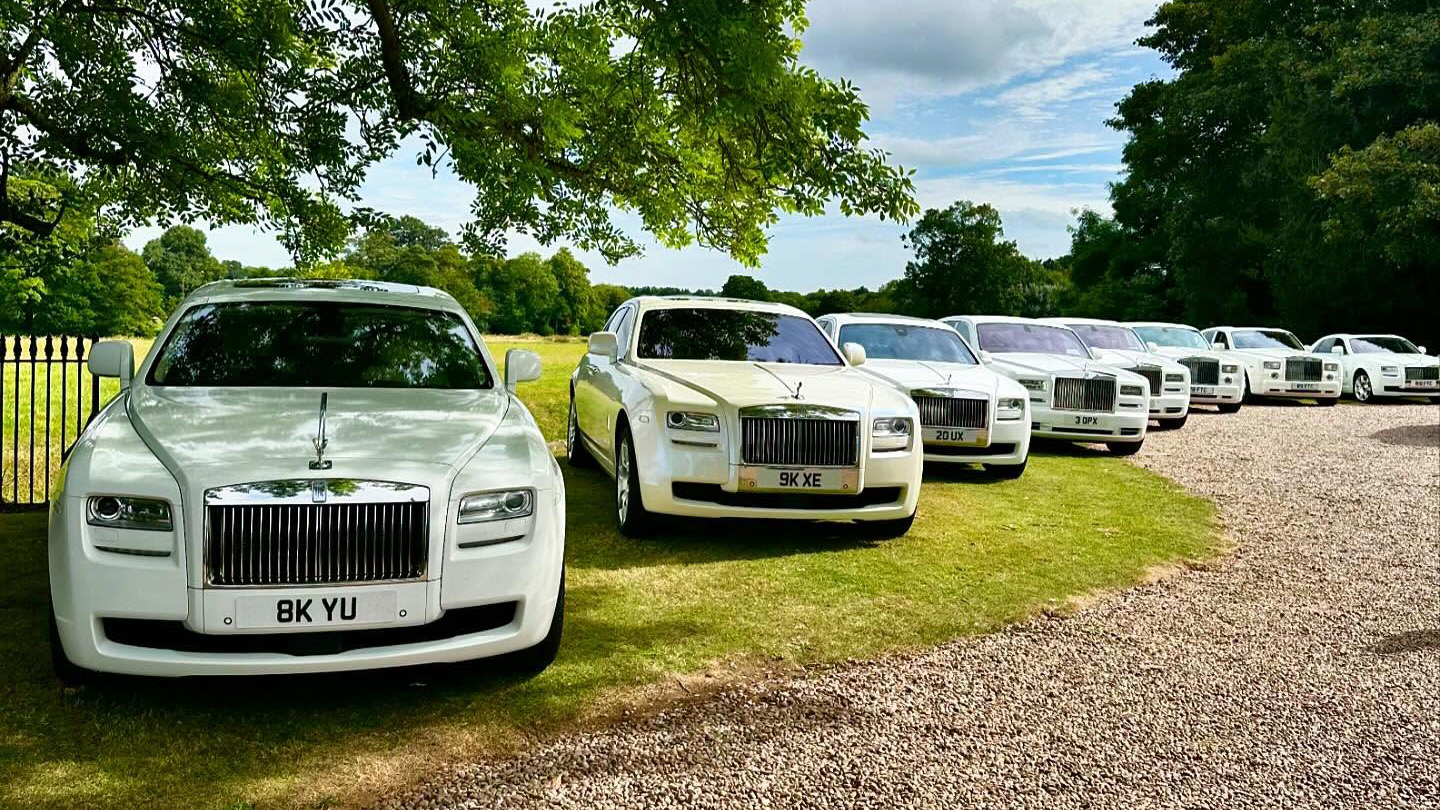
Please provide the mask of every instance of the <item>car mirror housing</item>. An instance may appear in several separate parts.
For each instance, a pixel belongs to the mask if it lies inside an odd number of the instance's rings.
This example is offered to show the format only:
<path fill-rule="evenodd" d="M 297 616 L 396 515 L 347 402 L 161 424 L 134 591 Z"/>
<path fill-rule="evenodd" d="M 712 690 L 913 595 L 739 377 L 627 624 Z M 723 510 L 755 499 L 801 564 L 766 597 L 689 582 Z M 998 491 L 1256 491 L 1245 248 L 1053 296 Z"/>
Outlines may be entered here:
<path fill-rule="evenodd" d="M 588 353 L 602 356 L 613 361 L 618 357 L 618 336 L 612 332 L 596 332 L 589 337 L 587 347 Z"/>
<path fill-rule="evenodd" d="M 843 347 L 843 352 L 848 363 L 852 366 L 859 366 L 864 364 L 867 359 L 867 354 L 863 345 L 852 342 L 846 342 Z"/>
<path fill-rule="evenodd" d="M 1211 342 L 1211 348 L 1216 351 L 1226 351 L 1226 345 L 1218 341 Z"/>
<path fill-rule="evenodd" d="M 1423 344 L 1417 347 L 1419 353 L 1423 355 L 1428 353 L 1427 349 Z"/>
<path fill-rule="evenodd" d="M 1338 345 L 1331 347 L 1330 352 L 1333 355 L 1339 356 L 1344 355 L 1345 352 L 1343 347 Z"/>
<path fill-rule="evenodd" d="M 978 353 L 979 360 L 983 363 L 992 363 L 993 357 L 990 352 L 981 349 Z"/>
<path fill-rule="evenodd" d="M 507 389 L 514 392 L 518 383 L 536 380 L 541 376 L 542 366 L 540 358 L 535 352 L 521 349 L 511 349 L 506 352 L 505 359 L 505 384 Z"/>
<path fill-rule="evenodd" d="M 88 359 L 88 368 L 91 374 L 98 377 L 119 378 L 122 390 L 130 387 L 134 371 L 134 347 L 126 340 L 105 340 L 95 344 Z"/>
<path fill-rule="evenodd" d="M 1094 360 L 1099 361 L 1103 360 L 1103 355 L 1099 350 L 1092 347 L 1088 349 L 1090 358 Z"/>
<path fill-rule="evenodd" d="M 1145 344 L 1151 353 L 1158 353 L 1159 346 L 1155 341 L 1149 341 Z"/>

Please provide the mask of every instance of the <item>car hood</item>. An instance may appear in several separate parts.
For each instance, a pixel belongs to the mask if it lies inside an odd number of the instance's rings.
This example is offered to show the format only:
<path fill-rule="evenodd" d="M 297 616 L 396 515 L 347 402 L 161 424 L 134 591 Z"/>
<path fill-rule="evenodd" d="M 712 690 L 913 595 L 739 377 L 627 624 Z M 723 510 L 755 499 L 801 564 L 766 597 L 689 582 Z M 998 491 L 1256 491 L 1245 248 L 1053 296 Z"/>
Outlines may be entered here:
<path fill-rule="evenodd" d="M 643 360 L 638 366 L 671 382 L 694 390 L 720 403 L 727 403 L 738 408 L 757 405 L 799 401 L 811 404 L 869 410 L 879 384 L 849 366 L 827 366 L 736 361 L 689 360 Z"/>
<path fill-rule="evenodd" d="M 131 393 L 128 405 L 131 419 L 154 452 L 187 473 L 202 469 L 247 470 L 251 480 L 262 480 L 272 471 L 275 476 L 303 475 L 317 454 L 313 443 L 319 426 L 321 390 L 315 389 L 269 388 L 138 388 Z M 502 390 L 342 389 L 328 391 L 325 458 L 333 461 L 337 470 L 377 465 L 420 464 L 453 467 L 464 461 L 494 433 L 509 407 L 509 395 Z M 370 466 L 377 474 L 387 471 L 385 466 Z"/>
<path fill-rule="evenodd" d="M 1009 374 L 1047 376 L 1051 375 L 1068 376 L 1083 376 L 1089 372 L 1112 374 L 1119 372 L 1129 375 L 1129 373 L 1110 365 L 1087 359 L 1062 355 L 1018 352 L 992 354 L 990 365 L 993 369 Z"/>
<path fill-rule="evenodd" d="M 1321 357 L 1305 351 L 1289 349 L 1233 349 L 1229 352 L 1234 355 L 1249 356 L 1254 359 L 1275 360 L 1281 360 L 1293 357 Z"/>
<path fill-rule="evenodd" d="M 1141 365 L 1147 365 L 1165 368 L 1171 368 L 1177 364 L 1173 359 L 1162 356 L 1156 353 L 1127 350 L 1101 349 L 1099 352 L 1104 363 L 1125 368 Z"/>
<path fill-rule="evenodd" d="M 998 382 L 997 375 L 983 366 L 940 362 L 882 359 L 870 359 L 862 368 L 870 374 L 895 385 L 906 391 L 923 388 L 950 389 L 964 389 L 994 396 Z"/>
<path fill-rule="evenodd" d="M 1222 362 L 1226 361 L 1222 354 L 1208 349 L 1190 349 L 1178 347 L 1158 346 L 1156 353 L 1167 358 L 1177 361 L 1189 358 L 1200 358 Z"/>
<path fill-rule="evenodd" d="M 1370 353 L 1366 354 L 1357 354 L 1352 356 L 1358 359 L 1377 361 L 1391 364 L 1413 366 L 1429 366 L 1440 365 L 1440 358 L 1422 354 L 1408 353 Z"/>

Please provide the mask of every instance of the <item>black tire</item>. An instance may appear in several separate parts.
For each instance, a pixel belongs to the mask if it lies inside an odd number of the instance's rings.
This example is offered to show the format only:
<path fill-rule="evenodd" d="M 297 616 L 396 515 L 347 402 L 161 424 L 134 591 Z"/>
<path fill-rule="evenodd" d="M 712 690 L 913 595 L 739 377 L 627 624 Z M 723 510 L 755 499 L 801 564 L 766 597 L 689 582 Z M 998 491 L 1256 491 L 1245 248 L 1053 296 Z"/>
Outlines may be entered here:
<path fill-rule="evenodd" d="M 907 517 L 899 519 L 871 521 L 863 521 L 861 525 L 863 533 L 868 537 L 879 539 L 893 539 L 905 535 L 912 528 L 917 513 L 913 512 Z"/>
<path fill-rule="evenodd" d="M 1170 430 L 1177 430 L 1184 427 L 1188 421 L 1189 412 L 1178 419 L 1168 420 L 1159 420 L 1158 423 L 1163 429 Z"/>
<path fill-rule="evenodd" d="M 1241 403 L 1251 403 L 1255 402 L 1256 398 L 1252 393 L 1247 371 L 1244 375 L 1244 385 Z"/>
<path fill-rule="evenodd" d="M 49 640 L 53 670 L 57 679 L 66 687 L 81 687 L 95 682 L 98 678 L 99 673 L 77 666 L 71 662 L 65 652 L 58 633 L 58 628 L 52 607 L 48 612 L 49 628 Z"/>
<path fill-rule="evenodd" d="M 555 609 L 547 635 L 537 644 L 529 648 L 510 654 L 505 660 L 508 669 L 521 674 L 538 674 L 550 666 L 557 656 L 563 633 L 565 593 L 565 573 L 562 571 Z"/>
<path fill-rule="evenodd" d="M 990 475 L 998 479 L 1011 480 L 1020 478 L 1024 473 L 1028 465 L 1028 459 L 1017 465 L 1002 465 L 988 464 L 982 465 L 985 471 Z"/>
<path fill-rule="evenodd" d="M 1322 407 L 1332 407 L 1338 404 L 1340 397 L 1336 396 L 1337 397 L 1329 397 L 1319 398 L 1315 400 L 1317 404 Z"/>
<path fill-rule="evenodd" d="M 1242 403 L 1236 403 L 1219 403 L 1217 406 L 1219 413 L 1226 414 L 1233 414 L 1241 411 Z"/>
<path fill-rule="evenodd" d="M 653 516 L 644 506 L 640 486 L 633 442 L 627 425 L 623 421 L 617 431 L 615 473 L 615 507 L 618 527 L 622 535 L 634 538 L 647 536 L 653 526 Z"/>
<path fill-rule="evenodd" d="M 1139 452 L 1144 444 L 1143 440 L 1136 442 L 1106 442 L 1107 448 L 1112 455 L 1121 456 L 1131 456 Z"/>
<path fill-rule="evenodd" d="M 1355 375 L 1353 380 L 1352 395 L 1357 402 L 1364 403 L 1371 401 L 1374 397 L 1373 390 L 1373 386 L 1367 374 L 1364 370 L 1358 370 Z"/>
<path fill-rule="evenodd" d="M 594 460 L 584 443 L 578 427 L 578 420 L 572 391 L 570 399 L 567 421 L 566 447 L 567 461 L 570 466 L 577 468 L 585 468 L 594 466 Z"/>

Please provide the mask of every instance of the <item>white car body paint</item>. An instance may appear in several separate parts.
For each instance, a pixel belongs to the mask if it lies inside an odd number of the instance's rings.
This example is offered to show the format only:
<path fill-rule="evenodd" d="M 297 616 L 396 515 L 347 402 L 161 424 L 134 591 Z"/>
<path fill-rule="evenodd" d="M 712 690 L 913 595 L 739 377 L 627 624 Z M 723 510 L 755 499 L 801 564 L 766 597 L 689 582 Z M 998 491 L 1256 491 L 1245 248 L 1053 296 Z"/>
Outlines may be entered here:
<path fill-rule="evenodd" d="M 974 336 L 976 348 L 988 355 L 987 367 L 1016 381 L 1041 381 L 1043 389 L 1027 389 L 1031 410 L 1032 438 L 1058 439 L 1079 442 L 1095 442 L 1118 445 L 1143 443 L 1149 423 L 1148 382 L 1144 377 L 1097 360 L 1062 354 L 1026 352 L 993 352 L 987 349 L 983 329 L 986 324 L 1034 324 L 1064 330 L 1083 346 L 1083 342 L 1067 327 L 1031 319 L 1000 316 L 975 316 L 959 315 L 941 319 L 965 337 Z M 1114 408 L 1090 410 L 1055 407 L 1056 380 L 1114 378 Z M 1138 389 L 1139 394 L 1125 394 L 1125 389 Z"/>
<path fill-rule="evenodd" d="M 1021 465 L 1027 463 L 1030 441 L 1030 417 L 1028 392 L 1015 381 L 983 365 L 879 358 L 867 348 L 867 359 L 861 370 L 900 389 L 909 396 L 984 400 L 984 424 L 970 425 L 981 430 L 961 430 L 962 436 L 952 440 L 954 425 L 926 424 L 926 413 L 922 411 L 922 434 L 926 463 L 976 463 L 999 467 Z M 940 321 L 892 315 L 850 313 L 824 315 L 817 320 L 823 330 L 838 346 L 842 342 L 844 327 L 854 324 L 883 324 L 955 330 Z M 997 415 L 997 402 L 1002 399 L 1018 399 L 1024 406 L 1018 417 L 1002 419 Z M 976 350 L 966 342 L 966 347 L 978 358 Z"/>
<path fill-rule="evenodd" d="M 1097 352 L 1101 361 L 1145 376 L 1150 386 L 1149 412 L 1152 419 L 1162 423 L 1186 420 L 1190 404 L 1190 370 L 1174 360 L 1147 349 L 1120 349 L 1092 346 Z M 1085 340 L 1086 336 L 1077 326 L 1103 326 L 1129 330 L 1130 328 L 1116 321 L 1082 318 L 1044 318 L 1044 322 L 1057 323 L 1071 327 Z M 1145 342 L 1136 335 L 1135 339 L 1143 346 Z"/>
<path fill-rule="evenodd" d="M 563 477 L 530 412 L 502 381 L 476 327 L 452 297 L 428 288 L 370 283 L 225 282 L 200 287 L 176 309 L 128 386 L 84 431 L 67 460 L 52 498 L 49 534 L 50 585 L 59 640 L 70 663 L 88 670 L 150 676 L 227 675 L 328 672 L 465 660 L 525 650 L 542 642 L 551 628 L 562 580 L 566 510 Z M 321 390 L 309 388 L 153 386 L 144 381 L 181 314 L 200 305 L 278 300 L 335 302 L 439 310 L 459 318 L 478 348 L 493 385 L 487 389 L 327 388 L 325 470 L 313 469 Z M 409 500 L 429 524 L 418 536 L 419 574 L 380 581 L 365 572 L 346 582 L 320 582 L 323 576 L 294 573 L 303 555 L 259 554 L 247 558 L 291 573 L 236 575 L 264 579 L 264 584 L 216 585 L 210 576 L 224 564 L 208 557 L 207 531 L 226 532 L 207 506 L 227 497 L 269 509 L 270 530 L 251 528 L 253 537 L 318 537 L 319 512 L 306 505 L 386 509 L 393 518 Z M 144 497 L 169 502 L 172 531 L 101 527 L 87 522 L 87 498 L 97 495 Z M 466 494 L 515 489 L 533 490 L 533 516 L 478 523 L 458 524 L 458 505 Z M 271 626 L 265 611 L 309 601 L 307 622 L 342 600 L 352 606 L 350 623 Z M 332 549 L 333 564 L 355 567 L 376 557 L 355 547 Z M 372 521 L 371 550 L 402 532 L 397 521 L 388 535 Z M 332 532 L 336 543 L 360 543 L 366 536 L 353 530 Z M 383 643 L 370 643 L 348 633 L 384 634 Z M 327 518 L 362 525 L 334 510 Z M 287 548 L 319 549 L 292 539 Z"/>
<path fill-rule="evenodd" d="M 578 439 L 612 478 L 616 473 L 617 438 L 623 421 L 633 438 L 642 507 L 652 513 L 689 517 L 894 521 L 913 516 L 918 500 L 924 458 L 913 436 L 908 449 L 880 451 L 873 448 L 872 425 L 877 418 L 907 418 L 918 425 L 918 406 L 899 390 L 866 374 L 843 359 L 836 365 L 637 357 L 638 328 L 649 313 L 668 308 L 744 311 L 801 317 L 816 331 L 816 337 L 830 345 L 808 314 L 784 305 L 731 299 L 681 296 L 634 298 L 621 305 L 611 317 L 604 334 L 616 334 L 619 352 L 614 359 L 587 351 L 571 378 Z M 856 464 L 829 467 L 853 478 L 854 493 L 799 493 L 806 501 L 785 503 L 787 492 L 759 491 L 746 476 L 812 468 L 803 464 L 775 464 L 745 458 L 742 449 L 742 409 L 799 419 L 811 407 L 858 421 Z M 665 423 L 670 412 L 713 415 L 719 422 L 716 432 L 674 429 Z M 876 501 L 876 494 L 894 494 Z"/>
<path fill-rule="evenodd" d="M 1201 330 L 1207 342 L 1222 344 L 1215 349 L 1224 357 L 1238 363 L 1242 374 L 1242 385 L 1247 385 L 1251 395 L 1261 397 L 1313 399 L 1323 401 L 1338 399 L 1341 391 L 1340 366 L 1337 360 L 1318 358 L 1303 347 L 1294 349 L 1278 347 L 1258 348 L 1243 348 L 1245 334 L 1261 331 L 1282 333 L 1298 343 L 1298 339 L 1286 330 L 1273 327 L 1238 327 L 1220 326 Z M 1243 343 L 1237 348 L 1237 336 Z M 1319 362 L 1318 372 L 1312 365 Z"/>
<path fill-rule="evenodd" d="M 1405 340 L 1395 335 L 1372 333 L 1368 334 L 1329 334 L 1311 345 L 1312 353 L 1338 361 L 1342 368 L 1342 391 L 1364 401 L 1376 397 L 1421 397 L 1440 398 L 1440 358 L 1425 354 L 1421 346 L 1414 352 L 1365 351 L 1372 346 L 1367 339 Z M 1330 350 L 1337 345 L 1343 353 L 1337 355 Z"/>
<path fill-rule="evenodd" d="M 1187 366 L 1191 377 L 1190 403 L 1195 404 L 1236 406 L 1243 400 L 1243 379 L 1238 362 L 1210 349 L 1207 341 L 1204 349 L 1187 346 L 1168 345 L 1157 343 L 1153 350 L 1158 354 Z M 1198 330 L 1188 325 L 1160 322 L 1130 322 L 1125 324 L 1133 329 L 1142 330 L 1150 328 L 1186 330 L 1193 333 L 1199 340 L 1204 341 Z M 1203 381 L 1197 379 L 1197 374 L 1210 363 L 1217 364 L 1213 370 L 1213 383 L 1209 378 L 1210 371 L 1206 369 L 1207 378 Z"/>

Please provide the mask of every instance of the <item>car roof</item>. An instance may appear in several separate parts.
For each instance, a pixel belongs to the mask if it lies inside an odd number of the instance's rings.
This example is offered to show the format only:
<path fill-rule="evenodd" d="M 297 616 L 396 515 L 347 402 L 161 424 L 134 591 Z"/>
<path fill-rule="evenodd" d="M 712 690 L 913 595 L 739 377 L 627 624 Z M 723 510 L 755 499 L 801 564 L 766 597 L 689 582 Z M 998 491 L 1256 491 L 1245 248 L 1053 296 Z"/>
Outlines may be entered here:
<path fill-rule="evenodd" d="M 1199 330 L 1194 327 L 1187 324 L 1152 321 L 1135 321 L 1131 322 L 1125 322 L 1123 324 L 1132 328 L 1143 327 L 1178 328 Z"/>
<path fill-rule="evenodd" d="M 460 306 L 452 296 L 441 290 L 425 286 L 356 279 L 303 279 L 278 277 L 249 279 L 224 279 L 208 283 L 196 289 L 185 299 L 186 303 L 255 300 L 312 300 L 343 301 L 429 309 L 462 310 Z"/>
<path fill-rule="evenodd" d="M 850 322 L 887 323 L 906 323 L 933 328 L 950 329 L 949 325 L 938 320 L 897 314 L 853 312 L 851 313 L 832 313 L 822 316 Z"/>
<path fill-rule="evenodd" d="M 1077 317 L 1048 317 L 1037 319 L 1042 322 L 1062 325 L 1077 324 L 1081 324 L 1115 326 L 1127 327 L 1130 325 L 1114 320 Z"/>
<path fill-rule="evenodd" d="M 1027 318 L 1012 316 L 982 315 L 952 315 L 940 320 L 963 318 L 977 324 L 988 323 L 1006 323 L 1035 324 L 1061 328 L 1068 328 L 1062 323 L 1049 323 L 1042 319 Z"/>
<path fill-rule="evenodd" d="M 673 295 L 675 296 L 638 296 L 626 302 L 635 304 L 645 310 L 676 308 L 694 308 L 733 309 L 780 313 L 800 316 L 808 319 L 810 316 L 802 310 L 786 304 L 717 296 Z"/>

